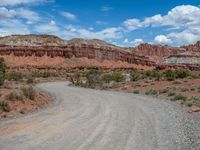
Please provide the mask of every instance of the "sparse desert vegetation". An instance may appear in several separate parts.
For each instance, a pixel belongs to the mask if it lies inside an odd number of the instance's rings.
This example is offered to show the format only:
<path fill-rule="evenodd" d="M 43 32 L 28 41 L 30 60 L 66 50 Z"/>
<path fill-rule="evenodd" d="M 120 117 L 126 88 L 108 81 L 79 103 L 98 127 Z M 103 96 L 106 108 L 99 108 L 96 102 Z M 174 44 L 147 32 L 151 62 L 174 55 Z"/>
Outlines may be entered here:
<path fill-rule="evenodd" d="M 20 78 L 16 77 L 22 81 L 23 81 L 30 85 L 39 82 L 53 81 L 54 79 L 59 80 L 69 80 L 73 85 L 78 86 L 89 88 L 109 90 L 114 90 L 118 91 L 131 92 L 135 94 L 145 94 L 145 95 L 162 97 L 179 103 L 182 105 L 189 107 L 195 106 L 199 107 L 200 91 L 199 82 L 200 84 L 200 73 L 197 71 L 192 71 L 181 69 L 173 70 L 169 70 L 171 69 L 161 71 L 161 70 L 144 71 L 142 70 L 112 70 L 90 69 L 75 71 L 68 71 L 60 73 L 41 72 L 34 72 L 27 74 L 18 75 L 18 73 L 14 73 L 18 76 L 22 76 Z M 8 78 L 12 81 L 16 81 L 16 78 Z M 14 75 L 6 75 L 11 77 Z"/>
<path fill-rule="evenodd" d="M 0 59 L 0 84 L 1 82 L 0 91 L 0 118 L 3 117 L 14 116 L 18 114 L 29 112 L 39 108 L 40 107 L 45 104 L 50 100 L 50 97 L 41 92 L 39 92 L 35 89 L 33 87 L 35 82 L 35 78 L 32 73 L 28 75 L 27 74 L 23 74 L 19 72 L 6 72 L 6 67 L 5 63 L 3 59 Z"/>
<path fill-rule="evenodd" d="M 184 106 L 189 107 L 195 106 L 199 107 L 200 95 L 200 90 L 199 86 L 200 82 L 200 75 L 198 71 L 192 71 L 181 69 L 175 70 L 166 70 L 162 71 L 156 70 L 149 71 L 135 70 L 120 70 L 116 71 L 96 70 L 91 70 L 80 73 L 78 75 L 73 75 L 69 78 L 73 81 L 74 85 L 83 87 L 101 89 L 122 91 L 127 92 L 131 92 L 135 94 L 143 94 L 151 96 L 156 96 L 169 99 L 170 100 L 179 103 Z"/>
<path fill-rule="evenodd" d="M 95 69 L 71 70 L 52 72 L 32 72 L 28 73 L 14 72 L 7 72 L 3 69 L 1 72 L 3 77 L 2 82 L 2 88 L 13 92 L 9 92 L 6 96 L 1 96 L 2 101 L 1 108 L 4 112 L 7 111 L 7 112 L 12 111 L 12 107 L 10 107 L 10 104 L 17 101 L 20 103 L 28 102 L 27 100 L 34 102 L 37 98 L 37 93 L 32 86 L 36 83 L 52 81 L 60 80 L 64 81 L 69 79 L 73 85 L 82 87 L 98 89 L 131 92 L 134 94 L 144 94 L 144 95 L 161 97 L 181 104 L 187 107 L 194 107 L 192 106 L 200 107 L 200 86 L 199 88 L 200 80 L 200 72 L 196 71 L 191 71 L 182 69 L 170 70 L 172 69 L 164 70 L 154 70 L 148 71 L 133 69 L 122 70 L 118 69 L 109 70 Z M 2 68 L 6 68 L 2 58 L 1 64 Z M 4 84 L 3 85 L 4 81 L 10 84 Z M 25 112 L 23 109 L 18 112 Z M 18 85 L 20 82 L 20 86 Z"/>
<path fill-rule="evenodd" d="M 147 95 L 151 95 L 154 96 L 158 94 L 158 92 L 156 90 L 152 89 L 148 90 L 144 93 Z"/>

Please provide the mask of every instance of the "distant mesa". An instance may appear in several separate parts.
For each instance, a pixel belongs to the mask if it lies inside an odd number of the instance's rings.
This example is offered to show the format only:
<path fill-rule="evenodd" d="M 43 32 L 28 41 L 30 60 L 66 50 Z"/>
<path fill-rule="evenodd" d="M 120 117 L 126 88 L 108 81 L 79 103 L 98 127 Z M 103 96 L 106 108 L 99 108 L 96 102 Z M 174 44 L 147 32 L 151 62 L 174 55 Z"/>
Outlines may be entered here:
<path fill-rule="evenodd" d="M 120 68 L 125 69 L 129 68 L 150 69 L 157 68 L 161 69 L 183 67 L 189 69 L 200 69 L 200 41 L 195 44 L 182 46 L 183 47 L 175 47 L 156 45 L 149 44 L 145 43 L 138 46 L 134 48 L 126 48 L 113 45 L 97 39 L 88 40 L 79 38 L 68 40 L 64 40 L 56 36 L 50 35 L 38 35 L 32 34 L 30 35 L 16 35 L 1 37 L 0 40 L 0 55 L 5 58 L 11 69 L 31 68 L 43 68 L 43 69 L 60 67 L 67 68 L 71 68 L 82 67 L 88 68 L 97 67 L 105 69 L 106 68 Z"/>

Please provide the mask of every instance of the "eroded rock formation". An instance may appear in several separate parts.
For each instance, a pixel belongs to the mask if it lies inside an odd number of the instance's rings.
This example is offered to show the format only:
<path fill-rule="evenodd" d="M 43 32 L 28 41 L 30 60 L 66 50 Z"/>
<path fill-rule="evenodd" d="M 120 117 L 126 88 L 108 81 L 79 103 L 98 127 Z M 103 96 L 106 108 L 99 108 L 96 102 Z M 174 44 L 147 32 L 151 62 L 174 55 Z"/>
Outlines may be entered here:
<path fill-rule="evenodd" d="M 200 52 L 200 42 L 199 40 L 196 44 L 186 45 L 188 46 L 184 46 L 181 48 L 184 48 L 188 51 L 196 52 Z"/>
<path fill-rule="evenodd" d="M 158 64 L 157 63 L 156 68 L 160 70 L 171 69 L 183 69 L 196 70 L 200 70 L 200 65 L 198 64 Z"/>
<path fill-rule="evenodd" d="M 186 50 L 183 48 L 179 48 L 167 46 L 155 45 L 153 45 L 146 43 L 142 44 L 141 43 L 138 47 L 129 49 L 135 54 L 138 55 L 148 56 L 151 60 L 157 61 L 156 60 L 158 61 L 164 57 L 166 57 L 172 55 L 178 54 L 183 52 Z"/>
<path fill-rule="evenodd" d="M 91 59 L 95 59 L 100 61 L 107 60 L 122 61 L 127 62 L 133 64 L 138 64 L 142 65 L 151 66 L 155 65 L 155 63 L 149 60 L 148 57 L 135 55 L 131 53 L 123 51 L 113 49 L 109 47 L 95 47 L 91 45 L 81 45 L 75 46 L 77 45 L 61 46 L 47 46 L 43 47 L 37 46 L 11 46 L 1 45 L 0 48 L 0 55 L 2 56 L 7 55 L 11 55 L 19 57 L 32 57 L 30 56 L 40 57 L 47 56 L 52 58 L 56 57 L 69 58 L 75 57 L 76 58 L 81 58 L 83 57 Z"/>
<path fill-rule="evenodd" d="M 78 39 L 74 39 L 67 41 L 61 39 L 55 36 L 47 35 L 14 35 L 0 38 L 0 56 L 4 57 L 11 66 L 19 69 L 19 63 L 23 69 L 24 65 L 25 67 L 30 69 L 27 64 L 32 66 L 34 68 L 44 70 L 51 66 L 54 67 L 62 67 L 67 66 L 73 68 L 85 67 L 89 68 L 91 67 L 114 68 L 137 68 L 139 65 L 142 69 L 145 67 L 154 68 L 156 67 L 161 69 L 164 68 L 178 68 L 180 67 L 192 69 L 200 69 L 199 65 L 199 61 L 200 57 L 198 57 L 200 50 L 200 41 L 193 45 L 184 46 L 180 48 L 166 46 L 146 44 L 142 44 L 135 48 L 124 48 L 113 45 L 97 39 L 91 40 Z M 74 60 L 70 62 L 73 58 L 80 58 L 80 60 Z M 29 64 L 29 60 L 32 61 Z M 193 59 L 194 56 L 195 62 Z M 66 62 L 68 63 L 66 66 Z"/>
<path fill-rule="evenodd" d="M 165 58 L 159 63 L 157 64 L 157 68 L 163 69 L 170 68 L 183 68 L 193 70 L 200 70 L 200 53 L 196 52 L 188 51 L 187 52 L 174 55 L 171 55 Z"/>

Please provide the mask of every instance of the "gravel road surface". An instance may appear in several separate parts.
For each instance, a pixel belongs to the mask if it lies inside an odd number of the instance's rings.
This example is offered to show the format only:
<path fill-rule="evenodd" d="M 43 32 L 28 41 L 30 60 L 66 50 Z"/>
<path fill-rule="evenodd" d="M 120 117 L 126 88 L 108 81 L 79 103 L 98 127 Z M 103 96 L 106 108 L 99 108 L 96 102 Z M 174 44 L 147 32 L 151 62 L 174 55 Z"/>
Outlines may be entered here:
<path fill-rule="evenodd" d="M 168 101 L 160 100 L 154 98 L 138 95 L 116 92 L 110 92 L 72 87 L 68 86 L 67 82 L 56 82 L 52 83 L 39 84 L 37 87 L 46 92 L 50 93 L 55 97 L 55 101 L 53 102 L 45 108 L 33 113 L 10 119 L 0 120 L 0 150 L 200 150 L 200 119 L 192 115 L 185 112 L 177 105 Z"/>

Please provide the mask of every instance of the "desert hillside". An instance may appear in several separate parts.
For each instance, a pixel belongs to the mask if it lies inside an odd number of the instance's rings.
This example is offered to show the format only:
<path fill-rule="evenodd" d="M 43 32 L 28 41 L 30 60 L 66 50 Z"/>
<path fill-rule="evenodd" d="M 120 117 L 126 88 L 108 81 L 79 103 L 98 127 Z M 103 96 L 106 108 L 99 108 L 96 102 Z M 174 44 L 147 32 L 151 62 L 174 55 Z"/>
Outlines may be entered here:
<path fill-rule="evenodd" d="M 32 35 L 16 35 L 1 37 L 0 40 L 0 44 L 3 45 L 22 46 L 61 46 L 67 44 L 65 43 L 67 42 L 62 39 L 52 35 L 36 35 L 30 34 Z"/>
<path fill-rule="evenodd" d="M 130 48 L 126 48 L 113 45 L 97 39 L 88 40 L 79 38 L 68 40 L 64 40 L 58 37 L 51 35 L 11 35 L 13 36 L 0 37 L 0 53 L 1 57 L 4 57 L 10 68 L 25 68 L 28 66 L 31 68 L 50 68 L 54 67 L 73 68 L 87 67 L 91 68 L 95 67 L 106 68 L 138 68 L 142 69 L 163 68 L 174 68 L 181 67 L 188 68 L 193 70 L 199 68 L 200 62 L 200 41 L 193 45 L 184 46 L 180 47 L 175 47 L 156 45 L 146 44 L 148 43 L 141 44 L 137 47 Z M 175 59 L 181 61 L 172 61 Z"/>

